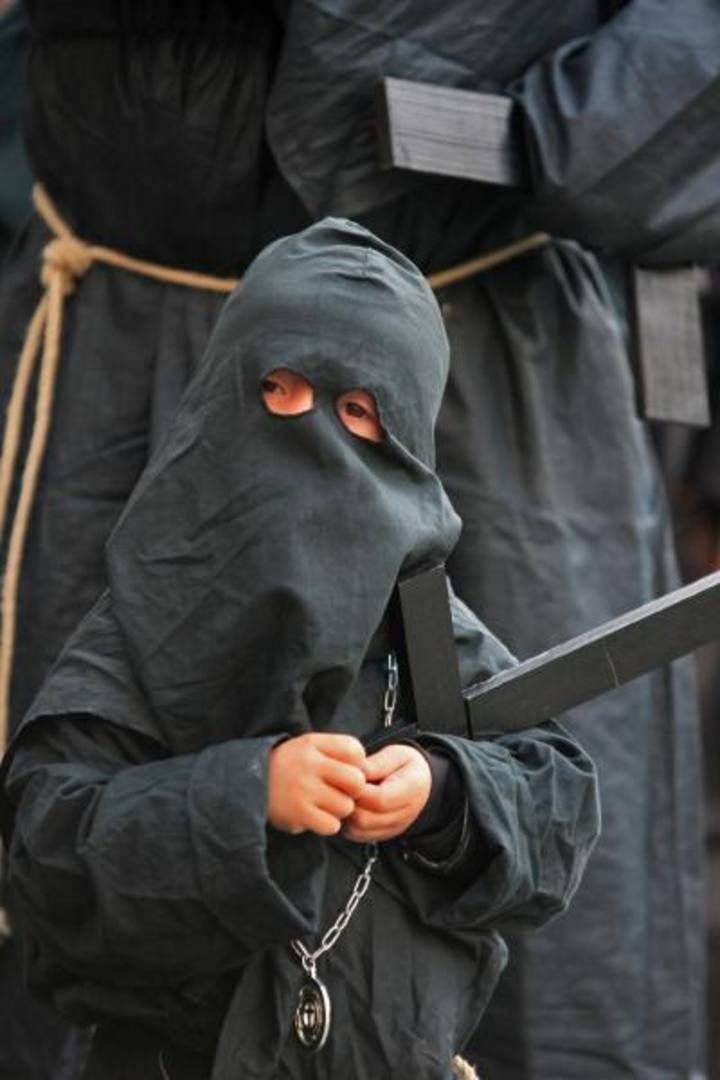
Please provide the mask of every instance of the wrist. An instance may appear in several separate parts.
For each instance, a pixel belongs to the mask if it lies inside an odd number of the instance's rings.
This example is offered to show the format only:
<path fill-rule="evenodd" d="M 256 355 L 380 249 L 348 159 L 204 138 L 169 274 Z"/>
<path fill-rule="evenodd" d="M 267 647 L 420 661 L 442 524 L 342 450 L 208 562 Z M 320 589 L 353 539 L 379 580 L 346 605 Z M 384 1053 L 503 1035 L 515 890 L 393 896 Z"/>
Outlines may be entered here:
<path fill-rule="evenodd" d="M 452 759 L 435 748 L 427 749 L 413 739 L 405 741 L 419 751 L 427 762 L 430 771 L 431 783 L 428 799 L 419 814 L 403 835 L 408 839 L 416 839 L 440 832 L 445 832 L 449 823 L 456 822 L 461 814 L 465 801 L 464 789 L 460 775 Z"/>

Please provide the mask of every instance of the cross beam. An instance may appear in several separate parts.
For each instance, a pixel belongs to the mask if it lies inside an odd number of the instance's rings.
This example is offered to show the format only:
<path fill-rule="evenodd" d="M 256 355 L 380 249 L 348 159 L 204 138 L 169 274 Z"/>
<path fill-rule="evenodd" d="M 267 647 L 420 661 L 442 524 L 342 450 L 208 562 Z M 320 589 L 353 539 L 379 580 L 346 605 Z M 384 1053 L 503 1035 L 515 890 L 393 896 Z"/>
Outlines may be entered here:
<path fill-rule="evenodd" d="M 720 638 L 720 572 L 708 575 L 556 646 L 466 690 L 460 691 L 444 568 L 439 567 L 398 582 L 395 611 L 404 639 L 400 657 L 401 674 L 410 709 L 422 730 L 477 736 L 521 730 L 541 723 Z"/>

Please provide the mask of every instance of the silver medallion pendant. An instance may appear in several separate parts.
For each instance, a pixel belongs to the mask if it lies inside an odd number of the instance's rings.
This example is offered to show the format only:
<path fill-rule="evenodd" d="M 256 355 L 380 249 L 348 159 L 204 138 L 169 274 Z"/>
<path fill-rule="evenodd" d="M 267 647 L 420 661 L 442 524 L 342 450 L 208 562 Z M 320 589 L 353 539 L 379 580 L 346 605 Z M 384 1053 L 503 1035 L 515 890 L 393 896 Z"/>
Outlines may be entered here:
<path fill-rule="evenodd" d="M 326 987 L 316 976 L 308 976 L 300 988 L 294 1018 L 294 1028 L 298 1039 L 304 1048 L 312 1052 L 320 1050 L 324 1045 L 329 1034 L 331 1019 L 331 1003 Z"/>

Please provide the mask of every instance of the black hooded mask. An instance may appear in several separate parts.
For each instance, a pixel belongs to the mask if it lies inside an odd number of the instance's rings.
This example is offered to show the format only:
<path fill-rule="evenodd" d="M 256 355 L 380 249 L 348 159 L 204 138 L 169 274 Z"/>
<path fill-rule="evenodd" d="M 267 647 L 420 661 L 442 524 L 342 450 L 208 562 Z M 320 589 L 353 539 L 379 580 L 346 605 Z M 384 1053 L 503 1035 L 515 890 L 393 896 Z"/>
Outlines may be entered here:
<path fill-rule="evenodd" d="M 433 430 L 447 376 L 448 346 L 438 306 L 423 276 L 404 256 L 352 222 L 328 219 L 269 247 L 258 257 L 224 308 L 204 358 L 164 442 L 146 470 L 107 546 L 111 604 L 135 672 L 169 746 L 179 753 L 239 735 L 332 728 L 383 615 L 399 573 L 444 561 L 457 539 L 460 525 L 434 472 Z M 313 384 L 314 407 L 300 416 L 276 416 L 266 409 L 260 388 L 264 376 L 282 366 Z M 345 429 L 336 412 L 337 395 L 359 387 L 374 395 L 385 438 L 371 443 Z"/>

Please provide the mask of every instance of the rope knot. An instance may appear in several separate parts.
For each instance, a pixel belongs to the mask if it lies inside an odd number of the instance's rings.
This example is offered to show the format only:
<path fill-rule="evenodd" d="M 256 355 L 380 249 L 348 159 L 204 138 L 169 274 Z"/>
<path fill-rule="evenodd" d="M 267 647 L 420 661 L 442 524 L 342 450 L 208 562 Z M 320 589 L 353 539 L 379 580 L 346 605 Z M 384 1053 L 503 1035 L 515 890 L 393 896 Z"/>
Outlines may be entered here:
<path fill-rule="evenodd" d="M 0 947 L 11 935 L 11 930 L 9 918 L 6 907 L 0 907 Z"/>
<path fill-rule="evenodd" d="M 43 261 L 41 273 L 42 284 L 47 288 L 60 275 L 63 285 L 63 294 L 68 295 L 73 292 L 76 281 L 87 272 L 93 261 L 91 250 L 89 246 L 74 236 L 65 236 L 52 239 L 45 247 L 42 254 Z"/>

